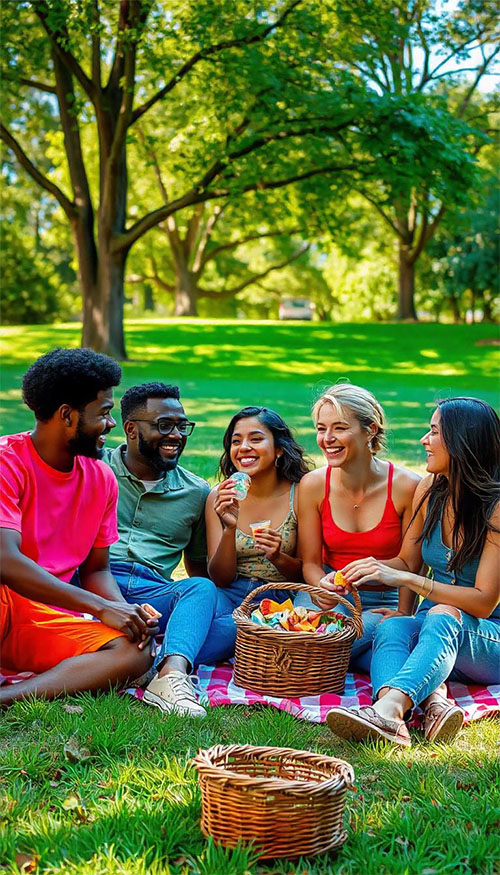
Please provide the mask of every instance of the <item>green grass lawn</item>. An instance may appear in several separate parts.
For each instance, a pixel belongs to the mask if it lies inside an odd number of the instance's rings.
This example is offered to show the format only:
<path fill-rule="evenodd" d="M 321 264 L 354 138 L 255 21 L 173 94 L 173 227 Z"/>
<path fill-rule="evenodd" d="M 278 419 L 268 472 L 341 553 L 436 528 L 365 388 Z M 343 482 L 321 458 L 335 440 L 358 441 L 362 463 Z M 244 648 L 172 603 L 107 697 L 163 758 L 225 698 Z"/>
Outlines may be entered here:
<path fill-rule="evenodd" d="M 19 872 L 16 858 L 49 873 L 169 873 L 173 875 L 241 875 L 252 872 L 304 875 L 392 873 L 396 875 L 500 872 L 497 835 L 500 824 L 499 772 L 497 755 L 498 720 L 483 720 L 464 729 L 452 745 L 427 745 L 413 732 L 414 746 L 409 751 L 374 743 L 359 747 L 336 739 L 326 727 L 309 724 L 270 708 L 214 708 L 203 722 L 167 716 L 113 693 L 92 698 L 86 695 L 51 703 L 25 702 L 0 715 L 0 869 Z M 422 454 L 418 444 L 437 396 L 472 394 L 498 404 L 498 349 L 477 343 L 498 337 L 495 326 L 274 324 L 193 321 L 164 323 L 131 322 L 126 325 L 130 360 L 125 363 L 122 390 L 139 381 L 158 379 L 179 383 L 188 415 L 199 422 L 183 458 L 187 467 L 212 479 L 220 453 L 222 433 L 231 415 L 243 405 L 257 403 L 275 407 L 296 429 L 305 448 L 319 463 L 309 411 L 313 400 L 325 385 L 344 376 L 376 392 L 390 419 L 390 456 L 422 471 Z M 259 864 L 246 849 L 228 853 L 205 842 L 199 830 L 200 798 L 190 760 L 200 746 L 236 742 L 288 746 L 313 750 L 349 760 L 356 770 L 355 788 L 347 797 L 348 842 L 338 853 L 315 858 Z M 1 433 L 28 429 L 33 419 L 20 400 L 21 376 L 31 361 L 54 346 L 78 344 L 78 326 L 4 328 L 1 404 Z M 84 750 L 82 761 L 69 762 L 63 747 L 72 736 Z M 120 442 L 120 425 L 109 442 Z"/>

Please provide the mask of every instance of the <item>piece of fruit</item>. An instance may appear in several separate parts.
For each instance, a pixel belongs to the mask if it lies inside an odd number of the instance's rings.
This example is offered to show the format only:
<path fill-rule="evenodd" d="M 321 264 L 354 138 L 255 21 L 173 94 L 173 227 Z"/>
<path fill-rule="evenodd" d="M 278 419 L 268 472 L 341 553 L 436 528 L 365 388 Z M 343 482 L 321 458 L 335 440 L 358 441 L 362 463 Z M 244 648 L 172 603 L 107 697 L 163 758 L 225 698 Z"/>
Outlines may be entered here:
<path fill-rule="evenodd" d="M 334 578 L 334 584 L 341 587 L 346 588 L 346 582 L 344 577 L 343 576 L 341 571 L 337 571 Z"/>

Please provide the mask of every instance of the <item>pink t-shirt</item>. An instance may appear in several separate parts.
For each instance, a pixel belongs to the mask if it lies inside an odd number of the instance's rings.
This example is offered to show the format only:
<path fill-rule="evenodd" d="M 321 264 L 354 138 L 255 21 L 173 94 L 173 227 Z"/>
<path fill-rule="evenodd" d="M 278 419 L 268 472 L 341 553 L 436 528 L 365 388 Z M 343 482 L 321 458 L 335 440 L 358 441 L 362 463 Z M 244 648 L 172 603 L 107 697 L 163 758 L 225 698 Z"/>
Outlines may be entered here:
<path fill-rule="evenodd" d="M 71 472 L 62 472 L 54 469 L 45 463 L 35 449 L 29 433 L 21 433 L 0 438 L 0 528 L 9 528 L 22 533 L 21 552 L 62 581 L 69 582 L 74 573 L 86 558 L 93 547 L 104 548 L 118 540 L 116 513 L 118 490 L 116 479 L 110 468 L 103 462 L 81 456 L 75 458 Z"/>

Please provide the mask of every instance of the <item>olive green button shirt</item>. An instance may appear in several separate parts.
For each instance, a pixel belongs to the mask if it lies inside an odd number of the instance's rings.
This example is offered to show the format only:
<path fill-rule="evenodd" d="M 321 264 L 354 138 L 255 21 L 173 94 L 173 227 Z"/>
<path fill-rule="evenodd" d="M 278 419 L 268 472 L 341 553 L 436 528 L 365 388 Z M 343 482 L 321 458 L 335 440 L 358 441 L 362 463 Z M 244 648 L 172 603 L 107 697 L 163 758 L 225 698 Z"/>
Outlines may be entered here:
<path fill-rule="evenodd" d="M 210 488 L 205 480 L 179 466 L 169 472 L 148 492 L 141 480 L 129 471 L 123 462 L 122 451 L 127 447 L 123 445 L 113 450 L 103 450 L 103 460 L 109 464 L 117 479 L 119 488 L 118 509 L 118 527 L 119 541 L 110 548 L 110 561 L 138 562 L 155 570 L 168 580 L 179 563 L 184 551 L 187 558 L 194 560 L 205 560 L 207 555 L 204 513 L 205 504 Z"/>

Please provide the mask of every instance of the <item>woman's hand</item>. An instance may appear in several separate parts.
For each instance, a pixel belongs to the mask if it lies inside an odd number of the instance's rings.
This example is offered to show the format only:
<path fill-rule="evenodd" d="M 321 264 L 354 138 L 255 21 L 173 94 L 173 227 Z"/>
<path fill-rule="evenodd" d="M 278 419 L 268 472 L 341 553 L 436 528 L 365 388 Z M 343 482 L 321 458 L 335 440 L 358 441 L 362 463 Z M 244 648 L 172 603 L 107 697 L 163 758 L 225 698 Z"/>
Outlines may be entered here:
<path fill-rule="evenodd" d="M 402 616 L 400 617 L 409 616 L 400 610 L 385 608 L 373 608 L 369 610 L 373 613 L 379 613 L 383 615 L 381 623 L 390 618 Z"/>
<path fill-rule="evenodd" d="M 357 587 L 363 584 L 376 582 L 382 584 L 392 587 L 399 587 L 405 585 L 404 576 L 401 570 L 395 569 L 372 557 L 368 557 L 365 559 L 355 560 L 347 565 L 341 570 L 344 578 L 350 587 Z"/>
<path fill-rule="evenodd" d="M 323 610 L 328 610 L 333 608 L 339 602 L 335 595 L 346 595 L 347 591 L 342 587 L 336 586 L 333 582 L 335 571 L 324 576 L 317 585 L 332 594 L 330 595 L 325 594 L 320 596 L 311 594 L 311 600 Z"/>
<path fill-rule="evenodd" d="M 239 513 L 239 503 L 236 497 L 236 493 L 231 480 L 227 480 L 222 483 L 218 487 L 214 502 L 214 509 L 219 517 L 224 528 L 235 529 L 237 525 Z"/>
<path fill-rule="evenodd" d="M 281 550 L 282 538 L 279 532 L 271 528 L 266 528 L 264 529 L 258 529 L 254 530 L 254 539 L 257 545 L 263 552 L 267 559 L 274 563 L 279 557 Z"/>

